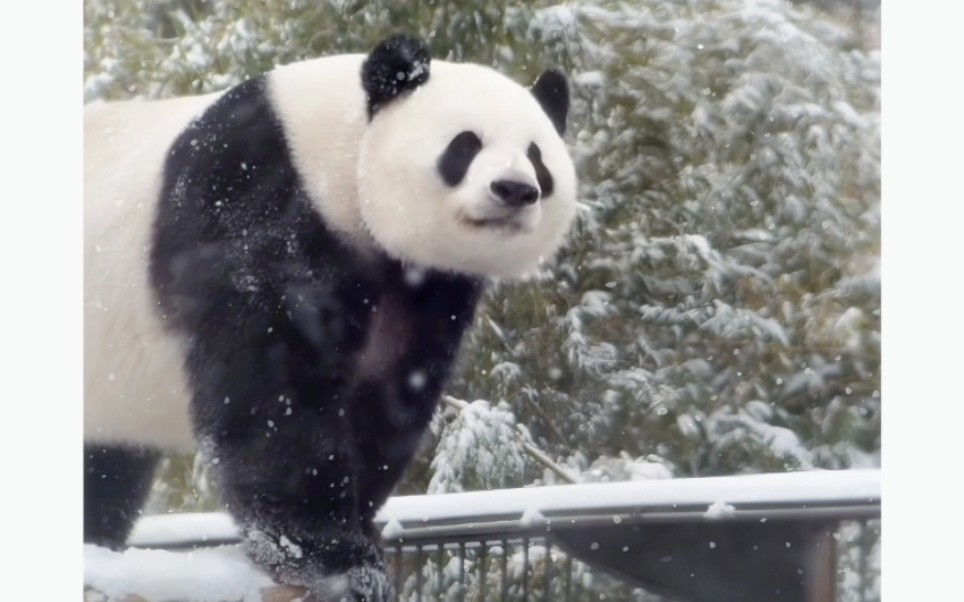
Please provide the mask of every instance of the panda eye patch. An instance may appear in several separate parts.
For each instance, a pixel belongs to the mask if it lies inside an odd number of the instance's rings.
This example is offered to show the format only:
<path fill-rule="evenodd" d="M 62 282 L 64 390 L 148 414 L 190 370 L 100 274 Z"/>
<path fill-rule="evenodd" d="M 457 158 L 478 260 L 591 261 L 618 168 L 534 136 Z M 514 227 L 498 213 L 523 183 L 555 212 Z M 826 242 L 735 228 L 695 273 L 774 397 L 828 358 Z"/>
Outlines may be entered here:
<path fill-rule="evenodd" d="M 541 190 L 541 194 L 542 198 L 546 198 L 552 194 L 554 187 L 554 182 L 551 174 L 541 159 L 541 151 L 535 143 L 531 143 L 527 151 L 527 156 L 535 169 L 537 180 Z"/>
<path fill-rule="evenodd" d="M 482 147 L 481 139 L 472 131 L 463 131 L 454 137 L 443 152 L 437 162 L 437 168 L 444 182 L 450 186 L 456 186 L 463 180 L 471 163 Z"/>

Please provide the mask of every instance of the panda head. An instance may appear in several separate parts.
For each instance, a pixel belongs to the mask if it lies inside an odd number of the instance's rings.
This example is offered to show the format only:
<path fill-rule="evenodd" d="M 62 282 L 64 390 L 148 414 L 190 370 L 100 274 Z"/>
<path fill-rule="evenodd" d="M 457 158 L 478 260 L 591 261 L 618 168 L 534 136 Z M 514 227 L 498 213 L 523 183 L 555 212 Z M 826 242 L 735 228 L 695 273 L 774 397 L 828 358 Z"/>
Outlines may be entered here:
<path fill-rule="evenodd" d="M 362 82 L 367 96 L 369 123 L 362 140 L 358 167 L 360 213 L 367 230 L 388 253 L 410 263 L 447 271 L 484 276 L 513 277 L 532 272 L 544 259 L 548 259 L 560 244 L 575 213 L 576 178 L 573 164 L 562 139 L 569 105 L 566 77 L 555 71 L 546 71 L 529 90 L 491 69 L 474 64 L 432 63 L 423 42 L 409 37 L 395 37 L 380 44 L 362 64 Z"/>

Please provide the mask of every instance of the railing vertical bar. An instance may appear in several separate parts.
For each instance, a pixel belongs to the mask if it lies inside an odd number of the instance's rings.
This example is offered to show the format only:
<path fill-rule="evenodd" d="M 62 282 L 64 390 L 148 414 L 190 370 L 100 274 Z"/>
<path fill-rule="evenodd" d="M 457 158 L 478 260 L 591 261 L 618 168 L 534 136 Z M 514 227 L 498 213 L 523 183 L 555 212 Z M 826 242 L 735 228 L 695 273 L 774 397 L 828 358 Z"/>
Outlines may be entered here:
<path fill-rule="evenodd" d="M 566 602 L 569 602 L 571 599 L 572 583 L 573 569 L 573 563 L 572 556 L 567 553 L 566 556 L 566 575 L 565 598 Z"/>
<path fill-rule="evenodd" d="M 867 521 L 862 519 L 859 523 L 858 566 L 860 578 L 860 602 L 866 602 L 867 580 L 867 558 L 868 554 L 867 537 Z"/>
<path fill-rule="evenodd" d="M 523 600 L 524 602 L 528 600 L 528 584 L 529 562 L 529 538 L 525 537 L 522 542 L 523 548 L 523 570 L 522 574 L 523 596 Z"/>
<path fill-rule="evenodd" d="M 547 536 L 545 539 L 545 556 L 544 561 L 545 571 L 543 588 L 544 592 L 543 598 L 544 602 L 549 602 L 550 579 L 551 575 L 550 573 L 552 564 L 551 549 L 551 544 L 550 540 Z"/>
<path fill-rule="evenodd" d="M 508 569 L 507 564 L 509 552 L 509 545 L 507 539 L 501 539 L 503 553 L 501 561 L 501 600 L 504 602 L 508 599 L 508 580 L 507 571 Z"/>
<path fill-rule="evenodd" d="M 487 555 L 487 543 L 484 539 L 480 541 L 479 562 L 479 599 L 484 601 L 486 594 L 485 587 L 487 579 L 486 565 Z"/>
<path fill-rule="evenodd" d="M 401 541 L 399 541 L 395 546 L 394 572 L 395 590 L 397 592 L 402 592 L 402 555 L 403 553 Z"/>
<path fill-rule="evenodd" d="M 420 543 L 416 548 L 416 559 L 415 563 L 416 569 L 416 602 L 422 602 L 423 578 L 424 558 L 422 545 Z"/>
<path fill-rule="evenodd" d="M 463 601 L 465 600 L 465 589 L 466 591 L 465 572 L 466 547 L 464 542 L 460 542 L 459 545 L 459 599 Z"/>
<path fill-rule="evenodd" d="M 436 598 L 440 598 L 443 596 L 444 588 L 443 574 L 444 548 L 444 544 L 440 542 L 437 546 L 437 575 Z"/>

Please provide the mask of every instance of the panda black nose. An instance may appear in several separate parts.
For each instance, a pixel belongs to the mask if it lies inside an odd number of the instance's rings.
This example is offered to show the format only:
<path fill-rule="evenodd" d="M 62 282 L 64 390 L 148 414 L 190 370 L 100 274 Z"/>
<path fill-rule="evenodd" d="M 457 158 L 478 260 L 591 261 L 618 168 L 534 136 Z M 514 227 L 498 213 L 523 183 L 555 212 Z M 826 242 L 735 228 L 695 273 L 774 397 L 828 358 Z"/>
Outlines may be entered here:
<path fill-rule="evenodd" d="M 509 180 L 498 180 L 491 183 L 490 188 L 493 194 L 500 200 L 510 207 L 519 208 L 535 203 L 539 199 L 540 193 L 538 189 L 528 184 L 521 182 Z"/>

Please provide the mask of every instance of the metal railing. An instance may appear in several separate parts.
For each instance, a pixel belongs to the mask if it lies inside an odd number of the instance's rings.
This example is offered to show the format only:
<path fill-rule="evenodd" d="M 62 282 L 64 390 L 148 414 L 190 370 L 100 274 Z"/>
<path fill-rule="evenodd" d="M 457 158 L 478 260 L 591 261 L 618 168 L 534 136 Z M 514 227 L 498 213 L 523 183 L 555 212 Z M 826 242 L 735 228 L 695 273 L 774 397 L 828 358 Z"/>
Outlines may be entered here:
<path fill-rule="evenodd" d="M 401 601 L 545 600 L 629 600 L 641 602 L 759 602 L 769 600 L 809 602 L 879 602 L 880 472 L 873 470 L 852 470 L 578 485 L 392 498 L 378 515 L 388 562 Z M 170 515 L 142 519 L 130 543 L 137 546 L 179 548 L 239 541 L 233 525 L 226 515 Z"/>
<path fill-rule="evenodd" d="M 662 595 L 628 580 L 613 576 L 602 567 L 595 567 L 579 560 L 549 537 L 522 536 L 444 543 L 397 544 L 385 547 L 400 600 L 419 602 L 433 600 L 565 601 L 632 600 L 643 602 L 666 602 L 689 599 L 666 592 Z M 879 552 L 880 520 L 844 520 L 833 534 L 836 544 L 832 587 L 825 589 L 823 595 L 802 593 L 754 597 L 752 588 L 744 590 L 745 595 L 713 598 L 717 600 L 838 600 L 842 602 L 879 602 L 879 560 L 872 560 Z"/>

